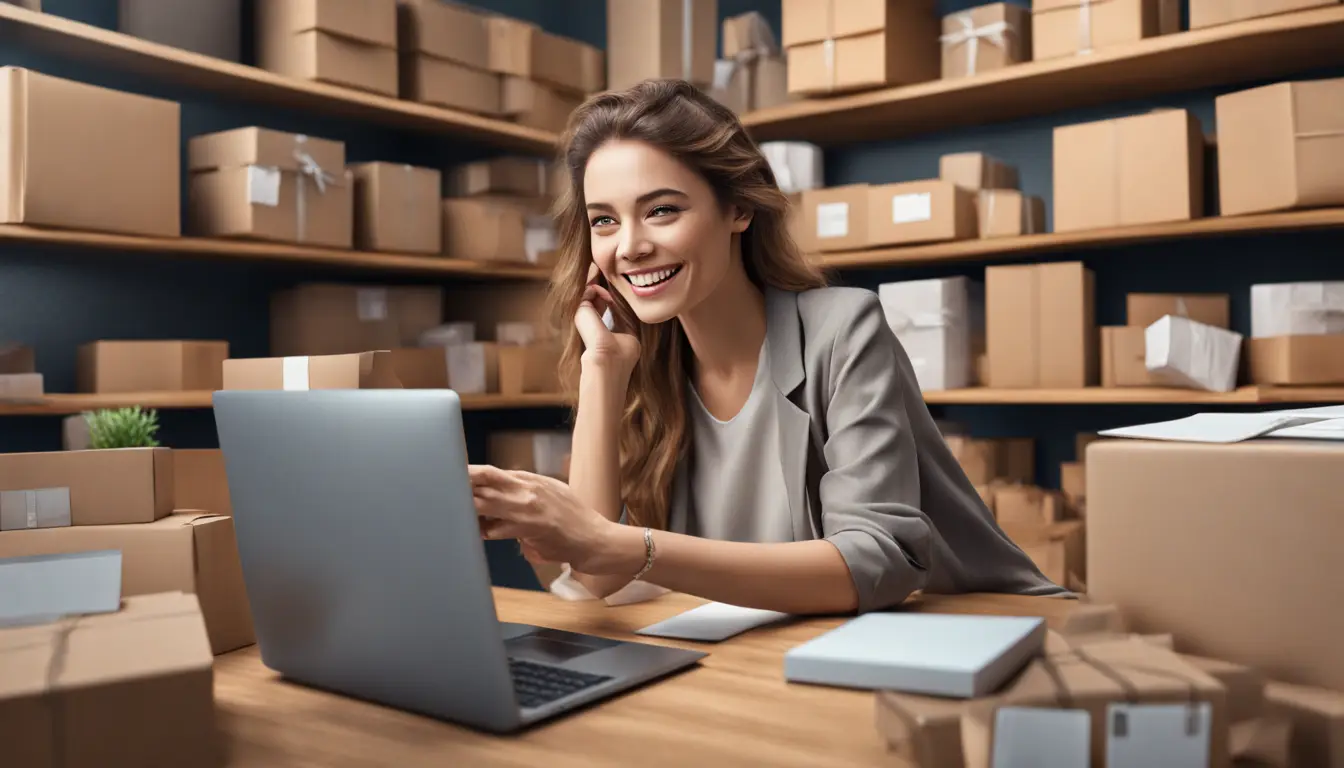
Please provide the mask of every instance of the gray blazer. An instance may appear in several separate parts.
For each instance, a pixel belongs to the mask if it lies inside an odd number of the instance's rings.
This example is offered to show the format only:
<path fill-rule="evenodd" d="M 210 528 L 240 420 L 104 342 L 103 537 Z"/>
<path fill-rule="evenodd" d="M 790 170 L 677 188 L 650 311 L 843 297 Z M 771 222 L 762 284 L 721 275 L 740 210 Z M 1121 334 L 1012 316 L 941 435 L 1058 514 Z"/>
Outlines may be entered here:
<path fill-rule="evenodd" d="M 766 289 L 770 374 L 777 393 L 773 403 L 795 540 L 828 539 L 847 561 L 857 590 L 859 612 L 891 608 L 919 590 L 931 593 L 995 592 L 1072 596 L 1049 580 L 1001 530 L 945 443 L 924 401 L 908 356 L 887 323 L 876 294 L 863 289 L 832 287 L 798 293 Z M 688 512 L 688 480 L 685 461 L 674 475 L 668 528 L 684 531 Z"/>

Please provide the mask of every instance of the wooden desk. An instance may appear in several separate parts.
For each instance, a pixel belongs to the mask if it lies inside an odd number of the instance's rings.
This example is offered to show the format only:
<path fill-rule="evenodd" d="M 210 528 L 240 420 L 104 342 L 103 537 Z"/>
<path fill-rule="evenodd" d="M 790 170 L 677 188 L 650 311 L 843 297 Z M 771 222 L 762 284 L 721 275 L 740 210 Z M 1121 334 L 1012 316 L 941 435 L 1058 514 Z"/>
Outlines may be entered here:
<path fill-rule="evenodd" d="M 716 645 L 643 638 L 639 640 L 708 650 L 701 666 L 560 718 L 515 736 L 500 737 L 281 681 L 276 674 L 263 666 L 255 646 L 219 657 L 216 662 L 216 696 L 230 754 L 228 766 L 308 766 L 328 768 L 375 766 L 584 766 L 750 765 L 827 767 L 893 765 L 900 761 L 888 754 L 874 723 L 875 709 L 873 693 L 786 683 L 782 675 L 782 656 L 790 648 L 841 624 L 843 619 L 803 620 L 753 631 Z M 702 604 L 700 599 L 670 594 L 646 603 L 611 608 L 595 602 L 567 602 L 543 592 L 495 589 L 499 619 L 626 639 L 637 629 Z M 997 595 L 916 598 L 911 609 L 947 613 L 1040 615 L 1055 625 L 1074 609 L 1076 601 Z"/>

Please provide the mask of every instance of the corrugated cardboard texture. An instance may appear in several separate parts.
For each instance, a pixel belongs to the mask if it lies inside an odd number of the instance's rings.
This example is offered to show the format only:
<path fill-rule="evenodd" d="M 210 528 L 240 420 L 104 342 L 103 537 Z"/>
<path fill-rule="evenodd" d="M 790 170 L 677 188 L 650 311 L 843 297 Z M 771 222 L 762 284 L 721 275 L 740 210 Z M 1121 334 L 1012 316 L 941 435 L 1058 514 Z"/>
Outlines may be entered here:
<path fill-rule="evenodd" d="M 442 230 L 440 224 L 441 174 L 439 170 L 388 163 L 376 162 L 350 166 L 354 181 L 354 235 L 357 248 L 374 251 L 437 254 L 442 251 Z"/>
<path fill-rule="evenodd" d="M 1168 315 L 1182 316 L 1201 323 L 1225 329 L 1229 327 L 1230 307 L 1230 297 L 1226 294 L 1169 294 L 1129 293 L 1126 297 L 1126 325 L 1137 327 L 1145 327 Z"/>
<path fill-rule="evenodd" d="M 1197 29 L 1260 17 L 1274 15 L 1312 8 L 1339 4 L 1339 0 L 1189 0 L 1189 29 Z"/>
<path fill-rule="evenodd" d="M 4 743 L 5 764 L 27 768 L 89 768 L 111 766 L 217 766 L 224 754 L 215 718 L 212 660 L 198 599 L 188 594 L 170 592 L 126 598 L 117 613 L 85 616 L 42 625 L 0 630 L 0 743 Z"/>
<path fill-rule="evenodd" d="M 1010 3 L 1001 2 L 975 7 L 943 17 L 942 26 L 943 33 L 941 75 L 943 79 L 960 78 L 997 70 L 1013 64 L 1031 60 L 1031 8 Z M 987 29 L 1001 29 L 996 33 L 980 33 Z"/>
<path fill-rule="evenodd" d="M 1325 385 L 1344 384 L 1344 334 L 1267 337 L 1250 339 L 1247 343 L 1249 377 L 1252 384 L 1285 385 Z"/>
<path fill-rule="evenodd" d="M 399 50 L 406 53 L 420 53 L 455 62 L 478 69 L 486 69 L 489 64 L 489 40 L 485 14 L 479 13 L 468 7 L 446 3 L 441 0 L 397 0 Z"/>
<path fill-rule="evenodd" d="M 573 39 L 547 33 L 535 25 L 515 19 L 499 16 L 492 16 L 486 20 L 489 37 L 489 70 L 504 75 L 512 75 L 531 78 L 579 95 L 584 95 L 603 90 L 606 82 L 605 57 L 602 51 Z M 713 19 L 710 24 L 716 29 L 717 20 Z"/>
<path fill-rule="evenodd" d="M 443 248 L 446 256 L 477 261 L 498 261 L 527 262 L 524 212 L 517 206 L 491 199 L 463 198 L 452 198 L 443 201 Z"/>
<path fill-rule="evenodd" d="M 1160 34 L 1162 30 L 1161 13 L 1161 0 L 1094 0 L 1088 4 L 1087 16 L 1084 16 L 1083 3 L 1078 0 L 1034 0 L 1032 7 L 1032 34 L 1033 60 L 1058 58 L 1133 42 Z"/>
<path fill-rule="evenodd" d="M 21 453 L 0 453 L 0 490 L 29 490 L 51 488 L 69 488 L 71 521 L 74 527 L 153 522 L 170 514 L 174 503 L 174 479 L 171 451 L 166 448 L 127 448 L 115 449 Z"/>
<path fill-rule="evenodd" d="M 1016 167 L 990 155 L 978 152 L 965 152 L 942 155 L 939 160 L 939 178 L 945 181 L 951 182 L 962 188 L 974 191 L 990 189 L 999 190 L 1016 190 L 1019 186 L 1019 175 Z"/>
<path fill-rule="evenodd" d="M 180 0 L 118 0 L 118 28 L 120 32 L 142 39 L 234 62 L 240 61 L 242 12 L 240 0 L 193 0 L 190 13 L 183 13 Z"/>
<path fill-rule="evenodd" d="M 719 25 L 718 4 L 716 0 L 607 0 L 607 83 L 611 90 L 622 90 L 650 78 L 679 78 L 707 88 L 713 80 Z"/>
<path fill-rule="evenodd" d="M 433 286 L 367 286 L 315 283 L 271 294 L 271 353 L 276 356 L 349 354 L 413 346 L 417 345 L 420 334 L 439 325 L 443 319 L 443 290 Z"/>
<path fill-rule="evenodd" d="M 0 222 L 149 236 L 174 237 L 180 236 L 180 106 L 172 102 L 52 77 L 14 66 L 0 68 Z"/>
<path fill-rule="evenodd" d="M 870 245 L 897 245 L 973 238 L 976 234 L 976 211 L 973 193 L 948 181 L 932 180 L 874 186 L 869 189 L 869 203 L 868 224 Z"/>
<path fill-rule="evenodd" d="M 1218 171 L 1221 211 L 1225 216 L 1306 207 L 1344 204 L 1344 78 L 1277 84 L 1220 96 L 1214 101 L 1218 133 Z"/>
<path fill-rule="evenodd" d="M 528 79 L 515 76 L 504 76 L 500 110 L 501 114 L 520 125 L 560 133 L 566 128 L 571 113 L 582 104 L 583 98 L 541 85 Z"/>
<path fill-rule="evenodd" d="M 175 494 L 174 511 L 188 511 L 205 512 L 221 515 L 232 515 L 232 509 L 223 456 L 219 449 L 174 449 L 172 453 Z"/>
<path fill-rule="evenodd" d="M 397 35 L 396 0 L 255 0 L 255 25 L 258 38 L 271 37 L 278 39 L 311 31 L 318 30 L 351 40 L 389 48 L 396 48 L 398 41 Z"/>
<path fill-rule="evenodd" d="M 197 594 L 215 655 L 254 643 L 252 623 L 237 552 L 231 517 L 182 512 L 150 523 L 90 526 L 6 532 L 0 539 L 0 557 L 72 553 L 115 548 L 122 551 L 122 594 L 126 597 L 164 592 L 179 591 Z"/>
<path fill-rule="evenodd" d="M 1141 326 L 1100 327 L 1101 354 L 1101 386 L 1106 387 L 1159 386 L 1163 383 L 1151 375 L 1145 366 L 1145 328 Z"/>
<path fill-rule="evenodd" d="M 818 252 L 829 252 L 865 248 L 870 242 L 870 230 L 868 222 L 869 204 L 869 187 L 866 183 L 829 188 L 805 190 L 802 194 L 803 218 L 809 240 Z"/>
<path fill-rule="evenodd" d="M 259 33 L 256 44 L 258 65 L 264 69 L 298 79 L 328 83 L 395 97 L 398 93 L 398 56 L 395 48 L 373 45 L 319 30 L 312 30 L 295 34 L 268 29 Z"/>
<path fill-rule="evenodd" d="M 1344 445 L 1332 441 L 1310 442 L 1267 439 L 1228 445 L 1107 440 L 1090 445 L 1087 453 L 1089 596 L 1096 601 L 1116 603 L 1134 630 L 1172 632 L 1182 651 L 1259 667 L 1272 679 L 1344 690 L 1344 656 L 1337 651 L 1344 631 L 1344 612 L 1323 608 L 1344 604 L 1344 587 L 1335 568 L 1344 522 L 1338 511 L 1344 489 Z M 1216 599 L 1220 595 L 1236 595 L 1234 600 Z"/>
<path fill-rule="evenodd" d="M 218 389 L 222 380 L 222 364 L 229 354 L 228 341 L 122 341 L 104 340 L 78 346 L 76 360 L 76 378 L 79 391 L 89 393 L 137 393 L 161 391 L 212 391 Z"/>
<path fill-rule="evenodd" d="M 407 100 L 455 109 L 487 116 L 501 115 L 501 75 L 478 70 L 456 63 L 421 54 L 403 54 L 400 65 L 400 97 Z"/>

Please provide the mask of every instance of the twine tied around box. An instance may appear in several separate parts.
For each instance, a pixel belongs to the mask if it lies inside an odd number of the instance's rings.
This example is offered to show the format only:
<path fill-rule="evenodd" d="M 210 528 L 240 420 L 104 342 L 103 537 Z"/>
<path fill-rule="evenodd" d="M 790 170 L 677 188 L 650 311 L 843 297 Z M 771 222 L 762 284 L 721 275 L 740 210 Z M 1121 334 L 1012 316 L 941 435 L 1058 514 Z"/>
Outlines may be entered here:
<path fill-rule="evenodd" d="M 1006 49 L 1008 44 L 1007 34 L 1016 34 L 1016 30 L 1006 21 L 1000 21 L 977 27 L 969 11 L 954 15 L 955 21 L 961 25 L 962 29 L 940 36 L 940 42 L 954 47 L 963 44 L 967 45 L 967 76 L 977 75 L 978 56 L 980 41 L 983 40 L 1002 49 Z"/>
<path fill-rule="evenodd" d="M 305 177 L 310 178 L 320 194 L 325 194 L 328 185 L 338 186 L 342 183 L 337 177 L 324 170 L 311 154 L 302 149 L 307 140 L 307 135 L 295 135 L 295 147 L 292 155 L 298 163 L 298 176 L 296 180 L 297 240 L 302 243 L 306 240 L 307 204 Z"/>

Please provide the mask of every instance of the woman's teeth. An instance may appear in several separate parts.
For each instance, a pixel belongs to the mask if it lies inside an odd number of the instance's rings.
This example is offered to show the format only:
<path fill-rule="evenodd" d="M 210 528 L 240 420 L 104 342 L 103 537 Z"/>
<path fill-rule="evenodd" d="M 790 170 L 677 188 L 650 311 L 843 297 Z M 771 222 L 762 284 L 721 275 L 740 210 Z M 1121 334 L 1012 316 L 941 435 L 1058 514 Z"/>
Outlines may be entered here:
<path fill-rule="evenodd" d="M 640 287 L 651 287 L 669 279 L 679 271 L 681 267 L 675 267 L 652 272 L 637 274 L 626 274 L 625 277 L 634 285 Z"/>

